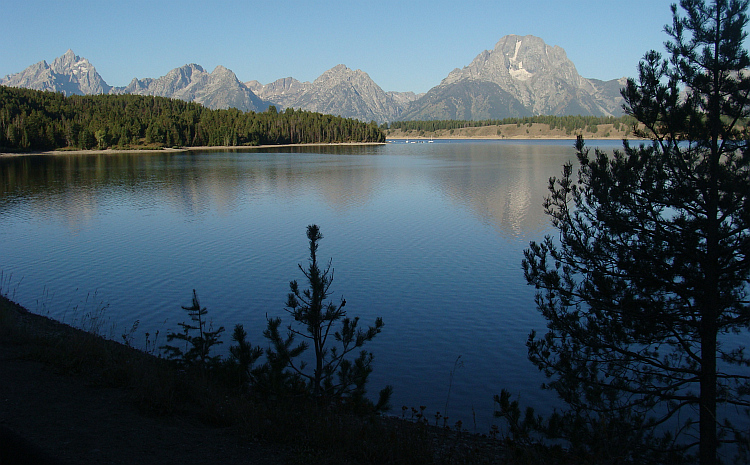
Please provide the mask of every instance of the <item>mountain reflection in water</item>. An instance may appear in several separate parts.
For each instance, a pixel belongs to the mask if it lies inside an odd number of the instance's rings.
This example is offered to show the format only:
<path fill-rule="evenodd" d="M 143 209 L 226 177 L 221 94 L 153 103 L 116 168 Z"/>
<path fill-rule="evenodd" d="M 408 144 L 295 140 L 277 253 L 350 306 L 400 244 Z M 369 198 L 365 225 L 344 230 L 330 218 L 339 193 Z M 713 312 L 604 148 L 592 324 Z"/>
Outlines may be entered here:
<path fill-rule="evenodd" d="M 253 344 L 265 345 L 261 335 L 267 316 L 289 318 L 283 309 L 289 281 L 301 278 L 296 264 L 307 262 L 305 227 L 313 222 L 321 227 L 320 257 L 331 258 L 335 269 L 334 295 L 346 296 L 347 310 L 367 324 L 382 315 L 386 328 L 368 347 L 376 357 L 369 391 L 376 393 L 385 383 L 394 385 L 393 410 L 398 415 L 402 406 L 427 406 L 429 412 L 449 410 L 450 422 L 460 419 L 473 430 L 473 411 L 481 433 L 492 423 L 492 396 L 505 387 L 543 411 L 553 403 L 551 395 L 536 388 L 544 379 L 526 358 L 525 340 L 530 330 L 544 331 L 544 323 L 534 307 L 534 290 L 525 284 L 520 264 L 524 247 L 552 232 L 542 206 L 550 176 L 559 176 L 563 164 L 575 158 L 572 141 L 436 142 L 432 144 L 390 144 L 379 146 L 296 147 L 213 152 L 31 156 L 0 158 L 0 271 L 13 279 L 6 290 L 29 309 L 73 324 L 99 304 L 106 309 L 106 335 L 118 340 L 138 320 L 134 344 L 145 343 L 145 332 L 165 334 L 186 318 L 179 305 L 188 304 L 194 287 L 216 326 L 245 325 Z M 464 365 L 455 374 L 448 400 L 449 375 L 459 354 Z M 228 335 L 219 350 L 228 351 Z"/>

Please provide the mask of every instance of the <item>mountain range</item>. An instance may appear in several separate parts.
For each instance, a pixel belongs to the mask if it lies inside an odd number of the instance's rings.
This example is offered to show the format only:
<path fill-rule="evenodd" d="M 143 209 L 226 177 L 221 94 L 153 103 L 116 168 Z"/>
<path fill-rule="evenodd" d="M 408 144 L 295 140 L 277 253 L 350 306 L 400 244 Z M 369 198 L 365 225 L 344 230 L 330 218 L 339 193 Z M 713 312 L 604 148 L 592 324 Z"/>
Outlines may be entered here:
<path fill-rule="evenodd" d="M 133 79 L 126 87 L 112 87 L 105 82 L 90 62 L 69 50 L 50 65 L 43 61 L 30 66 L 23 71 L 0 79 L 0 85 L 28 88 L 74 94 L 131 94 L 160 96 L 198 102 L 209 108 L 236 108 L 243 111 L 265 111 L 271 104 L 280 109 L 294 108 L 382 123 L 399 120 L 476 120 L 539 115 L 575 115 L 616 116 L 622 115 L 620 89 L 624 86 L 625 78 L 607 81 L 583 78 L 560 46 L 548 46 L 539 37 L 510 35 L 500 39 L 493 50 L 484 50 L 467 67 L 453 69 L 439 84 L 424 94 L 409 92 L 385 92 L 363 71 L 350 69 L 341 64 L 329 69 L 312 82 L 301 82 L 291 77 L 283 78 L 265 85 L 257 81 L 241 82 L 231 70 L 219 65 L 210 73 L 197 64 L 190 64 L 177 68 L 158 78 Z"/>

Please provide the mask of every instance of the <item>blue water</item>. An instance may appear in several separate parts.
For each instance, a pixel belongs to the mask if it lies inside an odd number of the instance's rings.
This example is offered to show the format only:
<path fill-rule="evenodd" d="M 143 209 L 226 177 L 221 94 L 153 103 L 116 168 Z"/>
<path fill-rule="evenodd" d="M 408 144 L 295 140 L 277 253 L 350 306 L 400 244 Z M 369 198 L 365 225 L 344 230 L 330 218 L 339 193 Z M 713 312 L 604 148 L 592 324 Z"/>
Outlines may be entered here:
<path fill-rule="evenodd" d="M 303 278 L 296 264 L 307 262 L 306 225 L 318 223 L 324 236 L 318 256 L 333 259 L 335 300 L 346 297 L 348 313 L 370 324 L 381 315 L 386 327 L 367 348 L 376 355 L 369 388 L 373 396 L 386 384 L 394 385 L 393 412 L 400 415 L 401 405 L 445 413 L 446 402 L 451 425 L 458 418 L 471 430 L 486 432 L 492 422 L 493 396 L 505 388 L 545 412 L 555 404 L 552 395 L 537 388 L 545 379 L 526 358 L 525 342 L 530 330 L 544 331 L 544 323 L 534 306 L 534 289 L 526 285 L 520 265 L 527 243 L 553 233 L 541 206 L 550 176 L 560 175 L 562 164 L 575 158 L 572 141 L 436 141 L 432 143 L 367 146 L 287 148 L 204 153 L 34 156 L 0 159 L 0 289 L 31 310 L 74 324 L 94 324 L 103 335 L 121 340 L 137 320 L 133 344 L 140 347 L 159 330 L 160 344 L 185 316 L 179 305 L 189 305 L 193 288 L 216 325 L 228 328 L 219 351 L 227 352 L 232 326 L 242 323 L 254 344 L 266 345 L 261 336 L 267 316 L 290 320 L 284 309 L 289 280 Z"/>

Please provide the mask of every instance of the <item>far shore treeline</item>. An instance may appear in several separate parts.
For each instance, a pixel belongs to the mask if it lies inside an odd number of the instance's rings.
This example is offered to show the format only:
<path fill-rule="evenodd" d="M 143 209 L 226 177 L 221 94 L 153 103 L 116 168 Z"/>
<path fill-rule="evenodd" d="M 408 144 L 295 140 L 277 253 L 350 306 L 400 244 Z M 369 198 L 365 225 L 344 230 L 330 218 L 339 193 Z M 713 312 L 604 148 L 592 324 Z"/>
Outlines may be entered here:
<path fill-rule="evenodd" d="M 622 127 L 626 132 L 637 124 L 637 120 L 631 116 L 625 115 L 617 117 L 609 116 L 548 116 L 538 115 L 523 117 L 512 117 L 501 119 L 477 120 L 438 120 L 416 121 L 396 121 L 389 123 L 385 123 L 380 127 L 386 130 L 419 131 L 432 132 L 442 130 L 450 130 L 491 126 L 515 125 L 519 126 L 537 124 L 547 124 L 550 130 L 561 129 L 568 135 L 585 130 L 595 134 L 599 125 L 611 124 L 616 131 Z"/>
<path fill-rule="evenodd" d="M 289 109 L 279 112 L 274 106 L 261 113 L 240 111 L 236 109 L 212 110 L 195 103 L 161 97 L 132 95 L 76 95 L 67 97 L 60 93 L 0 86 L 0 150 L 23 152 L 62 149 L 104 149 L 108 148 L 131 149 L 155 147 L 246 146 L 274 144 L 336 143 L 359 142 L 385 142 L 385 134 L 374 122 L 366 123 L 356 120 L 307 111 Z"/>
<path fill-rule="evenodd" d="M 375 122 L 366 123 L 355 119 L 290 108 L 279 112 L 273 105 L 265 112 L 243 112 L 236 109 L 212 110 L 197 103 L 163 97 L 132 95 L 75 95 L 67 97 L 60 93 L 12 87 L 0 86 L 0 152 L 27 152 L 66 149 L 144 149 L 170 147 L 237 146 L 331 143 L 385 143 L 386 132 L 401 131 L 408 134 L 414 131 L 436 134 L 440 131 L 448 131 L 506 125 L 529 126 L 538 123 L 568 135 L 587 131 L 592 135 L 596 134 L 600 125 L 610 125 L 612 130 L 628 136 L 637 122 L 632 116 L 537 116 L 476 121 L 466 120 L 395 121 L 378 126 Z"/>

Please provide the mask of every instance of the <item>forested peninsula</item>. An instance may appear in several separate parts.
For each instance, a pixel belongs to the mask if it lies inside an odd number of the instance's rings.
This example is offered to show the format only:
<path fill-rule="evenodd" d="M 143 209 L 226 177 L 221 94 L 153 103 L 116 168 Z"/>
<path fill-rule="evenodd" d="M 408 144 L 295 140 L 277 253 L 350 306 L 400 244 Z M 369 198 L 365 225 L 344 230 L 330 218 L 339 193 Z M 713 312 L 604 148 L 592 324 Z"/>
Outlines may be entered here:
<path fill-rule="evenodd" d="M 76 95 L 67 97 L 59 93 L 0 86 L 0 151 L 19 152 L 45 151 L 63 149 L 136 149 L 169 147 L 240 146 L 322 143 L 385 142 L 385 133 L 374 123 L 365 123 L 358 120 L 299 110 L 289 109 L 280 112 L 272 105 L 265 113 L 243 112 L 237 109 L 213 110 L 196 103 L 162 97 L 131 95 Z"/>

